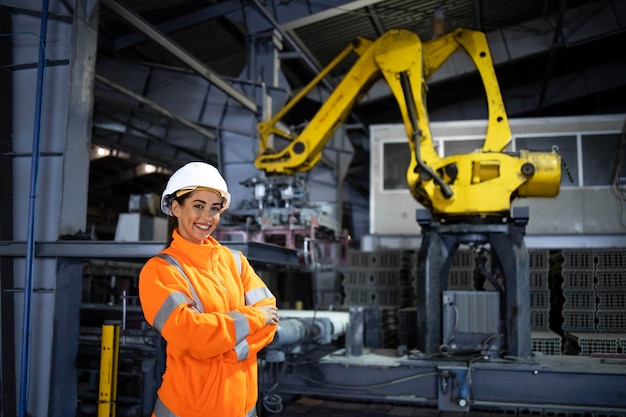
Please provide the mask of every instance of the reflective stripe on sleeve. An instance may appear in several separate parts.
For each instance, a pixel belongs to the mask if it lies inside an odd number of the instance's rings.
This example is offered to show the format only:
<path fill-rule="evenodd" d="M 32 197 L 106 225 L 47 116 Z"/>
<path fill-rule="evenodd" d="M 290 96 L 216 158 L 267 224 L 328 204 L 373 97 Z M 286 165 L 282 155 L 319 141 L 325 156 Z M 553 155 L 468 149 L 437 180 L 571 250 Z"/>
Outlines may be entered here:
<path fill-rule="evenodd" d="M 166 321 L 179 305 L 182 304 L 194 305 L 193 301 L 188 298 L 184 293 L 180 292 L 174 292 L 170 293 L 159 309 L 154 319 L 153 327 L 160 333 Z"/>
<path fill-rule="evenodd" d="M 250 332 L 250 330 L 248 322 L 247 317 L 239 312 L 235 311 L 232 311 L 225 314 L 232 318 L 235 324 L 236 340 L 237 345 L 248 336 Z"/>
<path fill-rule="evenodd" d="M 245 360 L 243 359 L 248 359 L 248 341 L 245 339 L 235 345 L 235 353 L 237 353 L 237 360 L 240 361 Z"/>
<path fill-rule="evenodd" d="M 257 408 L 253 408 L 249 411 L 248 412 L 245 417 L 255 417 L 257 416 L 256 409 Z"/>
<path fill-rule="evenodd" d="M 237 354 L 238 360 L 242 360 L 248 358 L 248 343 L 246 339 L 250 332 L 248 320 L 246 316 L 236 311 L 225 313 L 234 320 L 235 328 L 236 344 L 234 349 Z"/>
<path fill-rule="evenodd" d="M 156 417 L 178 417 L 168 409 L 165 405 L 160 399 L 161 398 L 157 397 L 155 405 L 153 412 Z"/>
<path fill-rule="evenodd" d="M 270 290 L 266 287 L 261 287 L 248 291 L 245 295 L 245 305 L 253 305 L 260 301 L 264 299 L 272 298 L 274 297 Z"/>
<path fill-rule="evenodd" d="M 244 339 L 244 340 L 237 344 L 234 349 L 237 355 L 238 362 L 239 361 L 249 358 L 248 357 L 249 351 L 249 347 L 248 343 L 246 339 Z"/>

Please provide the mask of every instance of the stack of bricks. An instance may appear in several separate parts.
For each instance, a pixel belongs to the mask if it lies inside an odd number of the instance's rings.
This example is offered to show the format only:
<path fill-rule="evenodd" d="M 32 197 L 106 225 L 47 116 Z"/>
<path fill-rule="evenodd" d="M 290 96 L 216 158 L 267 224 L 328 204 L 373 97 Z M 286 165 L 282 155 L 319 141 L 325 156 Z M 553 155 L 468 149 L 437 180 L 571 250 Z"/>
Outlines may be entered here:
<path fill-rule="evenodd" d="M 598 332 L 619 332 L 626 333 L 626 249 L 598 249 L 595 256 L 597 261 L 595 272 L 596 293 L 598 302 L 596 313 L 597 324 L 596 328 Z"/>
<path fill-rule="evenodd" d="M 416 257 L 414 251 L 398 250 L 386 250 L 373 252 L 349 251 L 347 265 L 342 284 L 344 291 L 344 305 L 351 306 L 382 306 L 403 307 L 415 304 L 414 288 L 411 279 Z"/>
<path fill-rule="evenodd" d="M 415 251 L 399 250 L 383 250 L 379 251 L 352 251 L 348 253 L 347 264 L 342 283 L 344 295 L 343 305 L 348 307 L 353 306 L 360 306 L 365 307 L 365 333 L 366 347 L 390 347 L 398 344 L 398 309 L 414 306 L 416 302 L 414 282 L 417 258 Z"/>
<path fill-rule="evenodd" d="M 447 290 L 475 290 L 475 271 L 476 267 L 475 252 L 471 250 L 457 250 L 454 255 L 448 275 Z"/>
<path fill-rule="evenodd" d="M 562 292 L 564 300 L 562 312 L 563 320 L 562 329 L 566 332 L 580 332 L 591 333 L 595 332 L 595 320 L 596 294 L 594 280 L 595 258 L 593 249 L 581 249 L 579 250 L 563 250 L 562 280 Z"/>
<path fill-rule="evenodd" d="M 563 251 L 564 261 L 562 274 L 563 278 L 563 295 L 564 299 L 563 310 L 563 329 L 570 345 L 573 345 L 572 353 L 584 356 L 625 354 L 624 347 L 626 337 L 626 249 L 588 249 L 575 251 Z"/>
<path fill-rule="evenodd" d="M 529 250 L 529 279 L 531 315 L 531 331 L 548 331 L 550 326 L 549 320 L 550 308 L 550 290 L 548 282 L 550 272 L 549 255 L 549 250 Z"/>
<path fill-rule="evenodd" d="M 562 337 L 550 330 L 551 295 L 549 282 L 551 270 L 550 254 L 549 250 L 534 249 L 529 251 L 529 280 L 531 307 L 531 340 L 533 352 L 539 352 L 545 355 L 562 355 Z"/>

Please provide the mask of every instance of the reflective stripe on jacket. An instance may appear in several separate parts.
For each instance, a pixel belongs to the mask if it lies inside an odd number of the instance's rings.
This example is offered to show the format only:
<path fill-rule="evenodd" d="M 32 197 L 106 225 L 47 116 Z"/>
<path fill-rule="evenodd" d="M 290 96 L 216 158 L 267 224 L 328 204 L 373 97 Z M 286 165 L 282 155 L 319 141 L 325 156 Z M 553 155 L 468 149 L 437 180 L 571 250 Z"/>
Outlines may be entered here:
<path fill-rule="evenodd" d="M 153 413 L 153 417 L 179 417 L 168 409 L 159 398 L 157 398 Z M 256 408 L 252 408 L 246 415 L 241 417 L 256 417 Z"/>
<path fill-rule="evenodd" d="M 216 415 L 227 417 L 245 417 L 255 409 L 257 398 L 257 365 L 256 354 L 273 339 L 277 326 L 265 326 L 265 316 L 253 305 L 276 304 L 275 298 L 245 258 L 241 255 L 241 273 L 239 273 L 236 259 L 228 248 L 209 237 L 203 244 L 195 244 L 184 239 L 175 230 L 173 243 L 162 252 L 177 260 L 185 276 L 165 259 L 154 257 L 145 264 L 140 274 L 139 296 L 146 321 L 159 330 L 167 342 L 166 370 L 158 394 L 160 401 L 170 415 L 185 417 Z"/>

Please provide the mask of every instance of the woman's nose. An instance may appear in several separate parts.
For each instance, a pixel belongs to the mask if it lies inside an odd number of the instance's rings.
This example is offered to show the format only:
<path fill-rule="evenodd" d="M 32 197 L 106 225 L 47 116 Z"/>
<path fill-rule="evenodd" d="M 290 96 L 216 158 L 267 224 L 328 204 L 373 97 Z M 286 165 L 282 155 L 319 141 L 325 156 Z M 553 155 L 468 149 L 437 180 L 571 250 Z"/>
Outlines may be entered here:
<path fill-rule="evenodd" d="M 209 209 L 208 211 L 204 211 L 203 214 L 205 216 L 210 219 L 214 219 L 218 214 L 219 216 L 219 211 L 214 211 L 216 210 Z"/>

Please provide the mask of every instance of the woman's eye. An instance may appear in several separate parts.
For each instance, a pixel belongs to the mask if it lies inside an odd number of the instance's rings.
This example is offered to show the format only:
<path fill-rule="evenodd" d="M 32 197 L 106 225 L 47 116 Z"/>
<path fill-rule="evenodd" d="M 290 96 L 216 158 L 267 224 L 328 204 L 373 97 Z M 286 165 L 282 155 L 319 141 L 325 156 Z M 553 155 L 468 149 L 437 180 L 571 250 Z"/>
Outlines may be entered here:
<path fill-rule="evenodd" d="M 201 210 L 205 207 L 203 205 L 199 204 L 195 205 L 194 207 L 200 210 Z"/>
<path fill-rule="evenodd" d="M 217 212 L 218 210 L 219 212 L 221 208 L 217 206 L 213 206 L 211 209 L 211 210 Z"/>

